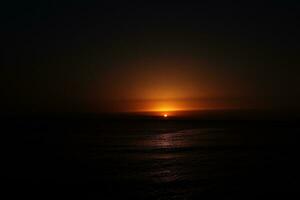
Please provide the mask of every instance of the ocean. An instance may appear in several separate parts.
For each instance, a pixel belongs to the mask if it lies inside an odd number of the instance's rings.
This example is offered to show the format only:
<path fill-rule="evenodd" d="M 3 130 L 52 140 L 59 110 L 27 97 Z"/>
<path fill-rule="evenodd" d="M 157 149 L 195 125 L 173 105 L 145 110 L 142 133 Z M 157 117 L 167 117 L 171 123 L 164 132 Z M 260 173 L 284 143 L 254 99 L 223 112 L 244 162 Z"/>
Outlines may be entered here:
<path fill-rule="evenodd" d="M 2 181 L 6 186 L 2 189 L 13 196 L 29 196 L 43 199 L 47 198 L 114 199 L 197 199 L 204 196 L 232 196 L 241 198 L 260 195 L 277 196 L 282 194 L 287 195 L 293 195 L 299 192 L 299 146 L 298 142 L 300 130 L 296 122 L 278 121 L 231 121 L 167 120 L 113 120 L 95 119 L 91 120 L 35 119 L 26 120 L 21 119 L 8 122 L 4 127 L 6 132 L 2 135 Z"/>

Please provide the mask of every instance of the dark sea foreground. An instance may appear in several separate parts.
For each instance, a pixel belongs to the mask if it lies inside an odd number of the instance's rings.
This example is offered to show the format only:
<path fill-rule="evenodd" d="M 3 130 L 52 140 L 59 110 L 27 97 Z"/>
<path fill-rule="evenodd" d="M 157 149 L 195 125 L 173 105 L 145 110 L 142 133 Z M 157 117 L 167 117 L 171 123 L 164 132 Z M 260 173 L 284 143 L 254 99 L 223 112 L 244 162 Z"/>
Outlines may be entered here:
<path fill-rule="evenodd" d="M 12 198 L 57 199 L 196 199 L 203 197 L 221 196 L 242 198 L 254 197 L 263 195 L 269 197 L 291 197 L 298 194 L 300 190 L 299 155 L 299 139 L 300 129 L 297 121 L 271 121 L 263 120 L 257 121 L 251 120 L 245 121 L 229 120 L 225 121 L 185 120 L 165 120 L 145 119 L 141 120 L 91 119 L 37 118 L 20 118 L 2 119 L 1 144 L 1 171 L 2 193 Z"/>

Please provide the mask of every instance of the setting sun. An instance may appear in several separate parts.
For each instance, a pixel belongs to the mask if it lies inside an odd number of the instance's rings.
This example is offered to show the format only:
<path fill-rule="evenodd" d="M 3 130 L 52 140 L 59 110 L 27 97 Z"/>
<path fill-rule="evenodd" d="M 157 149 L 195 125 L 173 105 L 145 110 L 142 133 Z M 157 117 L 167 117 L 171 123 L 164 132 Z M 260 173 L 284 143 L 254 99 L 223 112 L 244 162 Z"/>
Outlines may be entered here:
<path fill-rule="evenodd" d="M 168 117 L 168 114 L 166 114 L 162 115 L 166 118 Z"/>

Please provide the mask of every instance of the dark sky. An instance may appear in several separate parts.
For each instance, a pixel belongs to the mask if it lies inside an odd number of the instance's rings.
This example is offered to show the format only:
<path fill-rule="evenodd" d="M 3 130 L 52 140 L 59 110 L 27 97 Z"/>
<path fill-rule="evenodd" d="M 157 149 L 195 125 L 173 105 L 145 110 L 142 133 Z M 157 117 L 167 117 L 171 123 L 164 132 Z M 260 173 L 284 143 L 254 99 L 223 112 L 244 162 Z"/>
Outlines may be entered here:
<path fill-rule="evenodd" d="M 110 1 L 106 3 L 99 1 L 29 1 L 12 1 L 1 3 L 1 45 L 4 50 L 1 71 L 1 110 L 5 112 L 33 112 L 56 111 L 92 112 L 111 111 L 133 111 L 154 109 L 154 104 L 169 104 L 181 109 L 216 108 L 231 108 L 284 109 L 299 110 L 300 94 L 300 56 L 300 27 L 299 18 L 300 4 L 295 1 L 244 1 L 240 2 L 228 1 L 198 1 L 202 3 L 148 3 L 141 1 L 137 3 Z"/>

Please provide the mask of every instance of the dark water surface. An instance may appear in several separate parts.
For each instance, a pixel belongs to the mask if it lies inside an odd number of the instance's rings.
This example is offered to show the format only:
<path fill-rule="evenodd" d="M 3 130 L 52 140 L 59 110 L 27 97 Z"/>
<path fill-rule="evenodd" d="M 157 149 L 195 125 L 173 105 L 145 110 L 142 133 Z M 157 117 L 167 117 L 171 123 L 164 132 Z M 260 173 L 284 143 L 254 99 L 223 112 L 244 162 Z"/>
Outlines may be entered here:
<path fill-rule="evenodd" d="M 2 172 L 3 182 L 7 185 L 3 190 L 15 191 L 22 191 L 24 195 L 35 195 L 39 194 L 42 199 L 49 197 L 61 198 L 70 197 L 105 199 L 119 198 L 160 199 L 192 199 L 207 195 L 225 195 L 243 197 L 264 194 L 275 196 L 284 193 L 291 195 L 299 191 L 298 136 L 300 132 L 297 123 L 256 121 L 238 122 L 234 121 L 214 122 L 156 120 L 132 121 L 108 121 L 90 122 L 70 121 L 66 123 L 62 121 L 41 120 L 21 121 L 6 126 L 9 136 L 3 136 L 2 162 L 3 168 Z"/>

